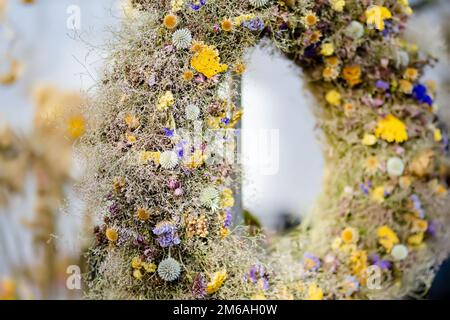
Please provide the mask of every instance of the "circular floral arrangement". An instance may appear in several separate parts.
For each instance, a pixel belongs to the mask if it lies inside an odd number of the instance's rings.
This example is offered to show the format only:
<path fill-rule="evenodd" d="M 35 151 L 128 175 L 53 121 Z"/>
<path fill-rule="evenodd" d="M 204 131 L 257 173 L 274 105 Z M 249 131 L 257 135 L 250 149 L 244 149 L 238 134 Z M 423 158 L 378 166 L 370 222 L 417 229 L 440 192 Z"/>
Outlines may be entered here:
<path fill-rule="evenodd" d="M 90 129 L 80 145 L 89 161 L 89 169 L 83 189 L 92 209 L 103 221 L 96 231 L 97 241 L 89 253 L 91 298 L 199 298 L 342 299 L 392 298 L 424 292 L 430 285 L 435 270 L 449 252 L 449 197 L 447 193 L 448 141 L 436 117 L 435 83 L 421 80 L 425 67 L 434 61 L 402 38 L 402 31 L 412 11 L 407 0 L 362 1 L 342 0 L 235 0 L 134 0 L 123 25 L 109 51 L 109 61 L 98 98 L 86 111 L 91 120 Z M 314 211 L 295 234 L 279 240 L 268 253 L 261 249 L 261 242 L 232 227 L 235 190 L 239 184 L 239 168 L 230 157 L 236 148 L 235 129 L 243 113 L 237 103 L 236 78 L 245 71 L 244 52 L 266 38 L 303 70 L 317 99 L 316 117 L 323 134 L 327 167 L 323 193 Z"/>

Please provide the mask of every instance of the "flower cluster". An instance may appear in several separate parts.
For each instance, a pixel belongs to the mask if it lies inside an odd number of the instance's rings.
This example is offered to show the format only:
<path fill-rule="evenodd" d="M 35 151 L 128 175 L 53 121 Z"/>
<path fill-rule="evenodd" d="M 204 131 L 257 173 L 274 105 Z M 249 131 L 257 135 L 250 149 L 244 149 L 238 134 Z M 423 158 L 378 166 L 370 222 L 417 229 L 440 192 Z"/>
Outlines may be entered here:
<path fill-rule="evenodd" d="M 167 221 L 163 221 L 159 223 L 152 229 L 153 234 L 157 235 L 158 236 L 157 241 L 161 247 L 166 248 L 164 247 L 169 247 L 173 246 L 178 245 L 180 244 L 180 240 L 178 234 L 178 230 L 177 226 L 173 222 Z"/>

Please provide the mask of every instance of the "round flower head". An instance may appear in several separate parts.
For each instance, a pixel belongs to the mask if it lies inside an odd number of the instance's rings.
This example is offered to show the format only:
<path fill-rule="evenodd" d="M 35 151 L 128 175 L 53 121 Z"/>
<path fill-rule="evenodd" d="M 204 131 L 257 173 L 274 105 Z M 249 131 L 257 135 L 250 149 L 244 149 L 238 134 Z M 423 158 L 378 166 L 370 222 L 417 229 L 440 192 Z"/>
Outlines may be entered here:
<path fill-rule="evenodd" d="M 139 220 L 143 221 L 147 221 L 150 217 L 150 213 L 147 209 L 143 208 L 138 208 L 136 211 L 136 216 Z"/>
<path fill-rule="evenodd" d="M 345 31 L 345 34 L 349 37 L 354 39 L 358 39 L 362 37 L 364 34 L 364 26 L 360 23 L 357 21 L 352 21 L 347 27 Z"/>
<path fill-rule="evenodd" d="M 400 176 L 403 174 L 405 166 L 403 162 L 400 158 L 396 157 L 391 157 L 387 162 L 387 170 L 389 175 L 394 176 Z"/>
<path fill-rule="evenodd" d="M 186 49 L 190 48 L 192 40 L 192 37 L 191 32 L 187 29 L 186 28 L 175 31 L 172 37 L 172 42 L 174 46 L 178 49 Z"/>
<path fill-rule="evenodd" d="M 117 231 L 111 228 L 108 228 L 105 233 L 106 234 L 106 238 L 111 242 L 116 242 L 118 239 L 118 235 Z"/>
<path fill-rule="evenodd" d="M 186 106 L 185 111 L 186 118 L 189 120 L 197 120 L 198 116 L 200 115 L 200 111 L 199 107 L 193 104 L 191 104 Z"/>
<path fill-rule="evenodd" d="M 359 237 L 358 231 L 353 228 L 347 227 L 342 231 L 341 236 L 342 240 L 346 243 L 355 243 L 358 241 Z"/>
<path fill-rule="evenodd" d="M 232 31 L 233 27 L 233 22 L 231 20 L 227 19 L 223 19 L 221 23 L 221 27 L 223 31 L 229 32 Z"/>
<path fill-rule="evenodd" d="M 166 152 L 162 152 L 160 156 L 160 162 L 161 166 L 165 169 L 171 169 L 175 168 L 178 163 L 178 158 L 176 152 L 172 151 L 164 151 Z"/>
<path fill-rule="evenodd" d="M 250 4 L 255 7 L 260 7 L 264 6 L 268 4 L 270 0 L 249 0 Z"/>
<path fill-rule="evenodd" d="M 219 193 L 217 189 L 213 187 L 208 187 L 204 189 L 203 189 L 200 195 L 200 200 L 203 205 L 214 210 L 218 208 L 219 204 Z"/>
<path fill-rule="evenodd" d="M 160 262 L 160 263 L 157 270 L 159 276 L 164 280 L 170 282 L 175 280 L 180 276 L 181 270 L 180 264 L 174 259 L 170 257 L 166 259 Z"/>
<path fill-rule="evenodd" d="M 165 27 L 169 29 L 173 29 L 177 26 L 178 22 L 177 16 L 172 14 L 165 15 L 163 23 Z"/>
<path fill-rule="evenodd" d="M 401 244 L 399 244 L 394 246 L 391 252 L 391 254 L 394 260 L 399 261 L 406 259 L 408 255 L 408 250 L 406 246 Z"/>

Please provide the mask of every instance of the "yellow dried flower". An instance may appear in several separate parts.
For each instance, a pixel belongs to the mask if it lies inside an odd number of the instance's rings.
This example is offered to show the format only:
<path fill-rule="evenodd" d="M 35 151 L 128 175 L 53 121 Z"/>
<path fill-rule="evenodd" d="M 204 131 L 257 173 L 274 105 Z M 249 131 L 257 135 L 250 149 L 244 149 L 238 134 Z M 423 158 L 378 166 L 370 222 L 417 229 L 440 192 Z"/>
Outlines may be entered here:
<path fill-rule="evenodd" d="M 314 12 L 310 11 L 308 11 L 304 17 L 303 20 L 303 22 L 306 27 L 310 27 L 313 26 L 318 23 L 319 19 L 318 19 L 316 14 Z"/>
<path fill-rule="evenodd" d="M 399 80 L 399 87 L 401 92 L 407 94 L 411 94 L 413 90 L 413 86 L 411 82 L 407 80 L 405 80 L 401 79 L 403 80 Z"/>
<path fill-rule="evenodd" d="M 204 45 L 194 56 L 191 60 L 191 66 L 197 71 L 205 75 L 208 79 L 222 72 L 225 72 L 229 67 L 225 64 L 221 64 L 219 54 L 217 50 L 212 46 Z"/>
<path fill-rule="evenodd" d="M 143 221 L 147 221 L 150 217 L 150 211 L 144 208 L 138 208 L 136 211 L 136 216 L 139 220 Z"/>
<path fill-rule="evenodd" d="M 131 134 L 127 134 L 126 137 L 126 138 L 128 142 L 128 143 L 133 144 L 137 141 L 137 139 L 135 135 Z"/>
<path fill-rule="evenodd" d="M 404 73 L 403 77 L 408 80 L 413 81 L 417 80 L 418 76 L 418 70 L 414 68 L 407 68 L 405 72 Z"/>
<path fill-rule="evenodd" d="M 357 276 L 359 276 L 363 275 L 363 274 L 367 268 L 367 260 L 368 262 L 367 252 L 364 250 L 358 250 L 356 251 L 355 251 L 351 254 L 350 261 L 352 265 L 352 273 Z"/>
<path fill-rule="evenodd" d="M 142 266 L 144 270 L 148 273 L 152 273 L 156 272 L 157 268 L 156 264 L 152 263 L 142 262 Z"/>
<path fill-rule="evenodd" d="M 442 141 L 442 133 L 440 129 L 436 128 L 433 133 L 434 141 L 438 142 Z"/>
<path fill-rule="evenodd" d="M 157 105 L 157 109 L 160 111 L 164 111 L 166 110 L 175 103 L 174 97 L 171 91 L 166 91 L 160 98 Z"/>
<path fill-rule="evenodd" d="M 239 75 L 243 74 L 245 72 L 246 68 L 244 64 L 243 63 L 239 63 L 235 65 L 234 72 Z"/>
<path fill-rule="evenodd" d="M 124 117 L 125 124 L 126 123 L 129 128 L 130 129 L 134 129 L 138 128 L 140 124 L 139 119 L 135 116 L 129 113 Z"/>
<path fill-rule="evenodd" d="M 184 163 L 185 166 L 190 169 L 194 169 L 198 168 L 203 165 L 205 158 L 202 151 L 200 150 L 195 150 L 194 152 Z"/>
<path fill-rule="evenodd" d="M 220 197 L 220 205 L 222 208 L 233 207 L 235 202 L 233 195 L 233 191 L 231 189 L 227 188 L 225 188 L 222 192 Z"/>
<path fill-rule="evenodd" d="M 111 228 L 108 228 L 105 233 L 107 239 L 111 242 L 116 242 L 118 239 L 118 234 L 116 230 Z"/>
<path fill-rule="evenodd" d="M 113 188 L 116 193 L 120 192 L 125 185 L 125 179 L 122 177 L 115 177 L 113 183 Z"/>
<path fill-rule="evenodd" d="M 77 116 L 70 119 L 69 118 L 68 127 L 68 131 L 71 137 L 75 139 L 79 138 L 81 136 L 85 133 L 85 120 L 82 116 Z"/>
<path fill-rule="evenodd" d="M 341 94 L 336 90 L 331 90 L 329 91 L 328 91 L 325 98 L 328 103 L 334 106 L 339 106 L 341 103 Z"/>
<path fill-rule="evenodd" d="M 222 239 L 223 239 L 229 236 L 230 232 L 231 231 L 227 228 L 222 227 L 220 230 L 220 235 Z"/>
<path fill-rule="evenodd" d="M 375 135 L 369 134 L 366 133 L 361 141 L 363 145 L 368 146 L 372 146 L 376 144 L 377 142 L 377 137 Z"/>
<path fill-rule="evenodd" d="M 379 120 L 375 131 L 375 135 L 377 138 L 381 138 L 388 142 L 395 142 L 400 143 L 408 140 L 408 135 L 406 125 L 400 120 L 391 114 L 389 114 L 384 118 Z"/>
<path fill-rule="evenodd" d="M 194 73 L 190 70 L 185 70 L 182 75 L 182 79 L 185 81 L 191 81 L 193 79 L 194 75 Z"/>
<path fill-rule="evenodd" d="M 328 67 L 329 66 L 325 67 L 322 73 L 323 79 L 324 77 L 325 81 L 331 81 L 337 78 L 339 74 L 338 68 Z"/>
<path fill-rule="evenodd" d="M 372 200 L 373 200 L 380 203 L 383 202 L 384 202 L 385 196 L 385 190 L 384 186 L 378 186 L 372 190 L 371 195 Z"/>
<path fill-rule="evenodd" d="M 308 295 L 307 300 L 323 300 L 323 293 L 322 289 L 318 287 L 316 283 L 313 283 L 309 285 L 308 290 Z"/>
<path fill-rule="evenodd" d="M 367 25 L 374 25 L 377 30 L 383 31 L 385 27 L 385 20 L 388 19 L 392 18 L 392 15 L 388 8 L 387 8 L 383 6 L 373 5 L 366 10 L 365 13 Z"/>
<path fill-rule="evenodd" d="M 321 47 L 321 54 L 325 56 L 329 56 L 333 55 L 335 51 L 334 46 L 332 43 L 323 43 Z"/>
<path fill-rule="evenodd" d="M 212 294 L 218 291 L 223 284 L 227 278 L 227 272 L 226 270 L 222 270 L 222 271 L 217 272 L 212 276 L 211 280 L 207 285 L 206 291 L 208 294 Z"/>
<path fill-rule="evenodd" d="M 349 243 L 353 243 L 357 242 L 359 238 L 358 233 L 354 228 L 352 228 L 348 227 L 344 229 L 341 234 L 342 241 L 348 244 Z"/>
<path fill-rule="evenodd" d="M 394 245 L 400 242 L 395 232 L 389 227 L 385 225 L 377 229 L 377 235 L 379 239 L 379 243 L 385 248 L 387 252 L 390 252 Z"/>
<path fill-rule="evenodd" d="M 142 151 L 139 154 L 139 162 L 142 164 L 146 164 L 150 161 L 152 161 L 157 165 L 161 164 L 160 163 L 160 157 L 161 153 L 160 152 Z"/>
<path fill-rule="evenodd" d="M 330 0 L 330 3 L 333 9 L 334 10 L 338 12 L 343 12 L 344 8 L 346 3 L 345 0 Z"/>
<path fill-rule="evenodd" d="M 141 280 L 143 276 L 141 271 L 137 269 L 136 268 L 133 272 L 133 277 L 137 279 L 137 280 Z"/>
<path fill-rule="evenodd" d="M 133 269 L 141 269 L 142 267 L 142 261 L 140 257 L 134 257 L 132 260 L 131 265 Z"/>
<path fill-rule="evenodd" d="M 424 234 L 423 232 L 419 232 L 419 233 L 409 236 L 407 241 L 409 245 L 414 246 L 420 246 L 423 242 L 424 238 Z"/>

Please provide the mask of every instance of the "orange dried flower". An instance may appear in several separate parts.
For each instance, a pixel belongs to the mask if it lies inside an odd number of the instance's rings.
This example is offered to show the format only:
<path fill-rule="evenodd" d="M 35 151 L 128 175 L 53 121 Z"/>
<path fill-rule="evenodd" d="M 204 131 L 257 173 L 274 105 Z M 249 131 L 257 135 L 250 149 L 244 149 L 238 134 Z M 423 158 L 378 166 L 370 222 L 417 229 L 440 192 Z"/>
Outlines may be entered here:
<path fill-rule="evenodd" d="M 346 66 L 343 70 L 342 75 L 344 79 L 345 79 L 350 87 L 352 87 L 360 83 L 361 83 L 361 69 L 359 65 L 354 65 L 356 66 Z"/>
<path fill-rule="evenodd" d="M 166 28 L 170 29 L 170 30 L 175 28 L 176 27 L 178 23 L 178 19 L 176 15 L 172 14 L 165 15 L 163 23 Z"/>
<path fill-rule="evenodd" d="M 190 70 L 186 70 L 184 71 L 182 76 L 183 80 L 187 81 L 191 81 L 193 79 L 194 75 L 194 73 Z"/>
<path fill-rule="evenodd" d="M 233 23 L 232 21 L 228 19 L 224 19 L 223 21 L 222 19 L 221 26 L 222 30 L 228 32 L 232 31 L 233 27 Z"/>

